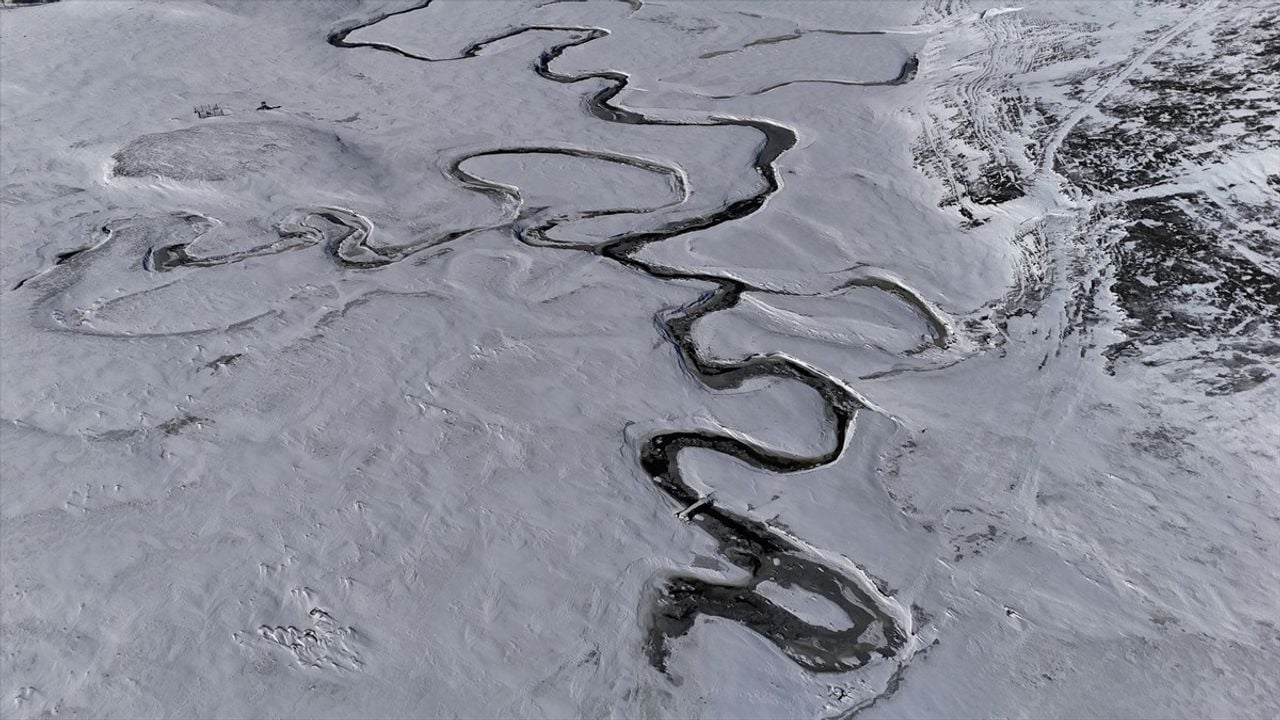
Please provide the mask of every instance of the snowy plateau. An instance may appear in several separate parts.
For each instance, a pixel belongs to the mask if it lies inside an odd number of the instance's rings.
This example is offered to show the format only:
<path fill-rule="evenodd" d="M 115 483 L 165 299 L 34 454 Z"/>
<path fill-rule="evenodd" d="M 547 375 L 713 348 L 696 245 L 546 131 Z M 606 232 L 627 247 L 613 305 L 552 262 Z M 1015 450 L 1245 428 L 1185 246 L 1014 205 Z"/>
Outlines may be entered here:
<path fill-rule="evenodd" d="M 1274 0 L 60 0 L 0 0 L 0 718 L 1276 718 L 1280 711 L 1280 7 Z"/>

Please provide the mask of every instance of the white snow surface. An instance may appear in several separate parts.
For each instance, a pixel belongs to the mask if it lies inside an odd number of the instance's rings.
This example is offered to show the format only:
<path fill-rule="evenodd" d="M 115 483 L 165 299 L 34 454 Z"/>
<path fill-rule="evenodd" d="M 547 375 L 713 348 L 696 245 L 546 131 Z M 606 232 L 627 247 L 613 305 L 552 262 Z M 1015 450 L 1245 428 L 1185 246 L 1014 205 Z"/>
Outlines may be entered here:
<path fill-rule="evenodd" d="M 1093 335 L 1070 332 L 1080 269 L 1103 261 L 1079 239 L 1101 205 L 1053 169 L 1063 138 L 1130 74 L 1210 24 L 1231 22 L 1231 5 L 1116 0 L 867 2 L 439 2 L 351 32 L 348 42 L 381 44 L 441 62 L 327 43 L 328 34 L 412 5 L 402 2 L 69 0 L 0 10 L 0 710 L 3 718 L 832 717 L 1273 717 L 1280 705 L 1280 426 L 1277 381 L 1218 397 L 1150 367 L 1108 368 L 1101 349 L 1119 333 L 1118 311 L 1101 291 Z M 610 34 L 567 49 L 549 68 L 564 75 L 616 71 L 630 82 L 612 102 L 658 119 L 761 118 L 794 130 L 799 142 L 776 161 L 781 188 L 751 215 L 644 247 L 645 262 L 752 284 L 739 303 L 698 320 L 690 334 L 700 356 L 725 362 L 772 354 L 829 375 L 866 402 L 837 461 L 798 473 L 773 473 L 707 448 L 680 454 L 685 480 L 721 507 L 779 528 L 806 554 L 858 582 L 907 633 L 899 653 L 841 673 L 812 672 L 741 622 L 706 615 L 672 644 L 666 674 L 644 652 L 655 579 L 682 573 L 732 585 L 745 573 L 658 488 L 636 459 L 644 437 L 674 430 L 721 431 L 789 456 L 818 456 L 838 444 L 822 397 L 798 380 L 765 376 L 719 391 L 698 380 L 654 321 L 714 288 L 703 280 L 662 280 L 573 247 L 706 214 L 760 191 L 759 134 L 746 127 L 607 123 L 584 110 L 605 80 L 555 83 L 533 72 L 541 53 L 591 27 Z M 1278 155 L 1255 150 L 1186 172 L 1174 189 L 1241 184 L 1237 197 L 1266 198 Z M 956 189 L 979 162 L 978 144 L 1025 174 L 1020 196 L 981 207 Z M 824 597 L 767 583 L 759 592 L 809 622 L 835 628 L 848 619 Z M 515 213 L 619 210 L 555 227 L 545 247 L 520 243 L 511 231 Z M 519 192 L 520 205 L 459 185 L 445 170 L 476 151 L 522 148 L 583 151 L 481 155 L 461 162 L 463 172 Z M 156 250 L 184 243 L 195 263 L 162 271 Z M 524 26 L 572 27 L 519 33 L 456 60 L 470 45 Z M 1011 97 L 1040 123 L 1010 124 L 997 101 Z M 352 235 L 323 211 L 368 228 L 367 247 L 342 246 Z M 905 83 L 888 85 L 914 57 L 920 66 Z M 226 115 L 197 119 L 196 105 L 218 105 Z M 350 263 L 335 262 L 329 247 L 351 247 Z"/>

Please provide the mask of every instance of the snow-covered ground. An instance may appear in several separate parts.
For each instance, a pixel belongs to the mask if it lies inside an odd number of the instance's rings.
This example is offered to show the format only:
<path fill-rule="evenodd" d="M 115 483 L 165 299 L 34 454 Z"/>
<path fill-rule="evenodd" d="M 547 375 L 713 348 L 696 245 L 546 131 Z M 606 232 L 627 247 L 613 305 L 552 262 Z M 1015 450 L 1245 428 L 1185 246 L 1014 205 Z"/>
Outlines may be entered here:
<path fill-rule="evenodd" d="M 1274 717 L 1280 706 L 1280 129 L 1279 11 L 1274 3 L 1123 0 L 856 2 L 586 0 L 390 2 L 66 0 L 0 11 L 0 717 L 36 717 Z"/>

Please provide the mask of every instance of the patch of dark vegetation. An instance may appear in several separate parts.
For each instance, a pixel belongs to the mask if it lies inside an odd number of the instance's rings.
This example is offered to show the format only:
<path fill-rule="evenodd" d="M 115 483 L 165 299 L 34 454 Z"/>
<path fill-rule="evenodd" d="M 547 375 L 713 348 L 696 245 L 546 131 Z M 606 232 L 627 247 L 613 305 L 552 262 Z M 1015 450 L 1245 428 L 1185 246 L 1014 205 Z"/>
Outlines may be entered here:
<path fill-rule="evenodd" d="M 1241 255 L 1231 252 L 1199 218 L 1205 215 L 1202 195 L 1136 200 L 1123 206 L 1130 219 L 1115 250 L 1115 279 L 1110 289 L 1118 296 L 1143 340 L 1162 342 L 1192 335 L 1224 337 L 1258 330 L 1263 323 L 1280 321 L 1280 280 Z"/>
<path fill-rule="evenodd" d="M 213 117 L 219 117 L 227 115 L 226 111 L 219 105 L 198 105 L 192 108 L 194 113 L 199 119 L 205 119 Z"/>
<path fill-rule="evenodd" d="M 1120 328 L 1129 337 L 1105 349 L 1112 371 L 1120 360 L 1138 360 L 1150 365 L 1168 364 L 1174 360 L 1145 360 L 1154 346 L 1171 346 L 1179 342 L 1191 342 L 1196 349 L 1175 359 L 1195 361 L 1214 370 L 1205 382 L 1211 395 L 1249 389 L 1272 377 L 1276 355 L 1280 355 L 1280 278 L 1238 249 L 1241 244 L 1229 235 L 1242 232 L 1225 224 L 1217 211 L 1201 194 L 1135 200 L 1122 206 L 1126 219 L 1120 239 L 1112 248 L 1114 280 L 1110 288 L 1126 317 Z"/>
<path fill-rule="evenodd" d="M 1129 78 L 1123 89 L 1099 106 L 1103 119 L 1084 122 L 1065 138 L 1055 169 L 1084 188 L 1106 191 L 1130 189 L 1168 181 L 1182 173 L 1188 162 L 1212 162 L 1220 157 L 1224 149 L 1269 148 L 1280 145 L 1280 130 L 1276 129 L 1280 85 L 1280 8 L 1246 7 L 1242 9 L 1233 17 L 1223 19 L 1214 33 L 1214 57 L 1208 62 L 1200 55 L 1165 53 L 1151 59 L 1152 71 Z"/>
<path fill-rule="evenodd" d="M 1025 193 L 1023 186 L 1024 180 L 1018 170 L 1010 164 L 998 162 L 991 162 L 984 166 L 975 180 L 967 188 L 969 196 L 974 202 L 983 205 L 996 205 L 1022 197 Z"/>
<path fill-rule="evenodd" d="M 220 356 L 209 362 L 204 365 L 204 369 L 216 370 L 220 368 L 232 365 L 237 361 L 243 357 L 243 353 L 234 353 Z"/>
<path fill-rule="evenodd" d="M 167 435 L 178 435 L 189 427 L 211 422 L 208 418 L 203 418 L 188 414 L 185 414 L 179 417 L 171 419 L 156 427 Z"/>
<path fill-rule="evenodd" d="M 1108 290 L 1123 317 L 1118 328 L 1127 337 L 1103 350 L 1111 373 L 1126 363 L 1169 368 L 1201 385 L 1208 395 L 1223 395 L 1250 389 L 1272 379 L 1280 351 L 1280 277 L 1275 260 L 1280 238 L 1274 219 L 1280 215 L 1280 178 L 1273 174 L 1262 181 L 1242 175 L 1206 186 L 1202 169 L 1230 162 L 1232 157 L 1280 148 L 1280 54 L 1280 8 L 1242 5 L 1231 9 L 1211 33 L 1212 52 L 1171 48 L 1152 59 L 1151 69 L 1134 77 L 1099 108 L 1102 117 L 1082 123 L 1065 138 L 1056 168 L 1081 187 L 1097 193 L 1142 192 L 1138 198 L 1103 205 L 1096 223 L 1112 240 L 1103 244 L 1111 262 L 1110 283 L 1089 291 Z M 1231 178 L 1232 167 L 1207 176 Z M 1171 182 L 1168 194 L 1151 190 Z"/>

